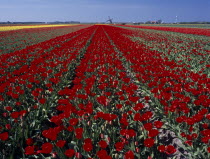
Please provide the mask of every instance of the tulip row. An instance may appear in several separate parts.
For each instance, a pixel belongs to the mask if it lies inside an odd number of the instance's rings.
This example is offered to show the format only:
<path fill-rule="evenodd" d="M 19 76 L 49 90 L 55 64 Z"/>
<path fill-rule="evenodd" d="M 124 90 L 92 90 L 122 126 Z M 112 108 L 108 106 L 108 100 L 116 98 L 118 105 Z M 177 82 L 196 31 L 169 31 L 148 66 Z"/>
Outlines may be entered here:
<path fill-rule="evenodd" d="M 69 83 L 73 77 L 75 68 L 78 64 L 84 53 L 84 49 L 87 45 L 95 29 L 93 26 L 82 30 L 59 37 L 37 45 L 31 46 L 29 50 L 23 50 L 13 53 L 5 55 L 2 55 L 4 61 L 0 64 L 3 66 L 7 66 L 5 70 L 5 74 L 1 74 L 1 83 L 0 87 L 1 99 L 1 106 L 0 111 L 2 115 L 0 123 L 1 127 L 0 139 L 4 143 L 0 145 L 1 155 L 9 157 L 20 156 L 18 157 L 23 157 L 24 152 L 23 148 L 25 144 L 25 139 L 32 135 L 37 136 L 39 131 L 48 124 L 49 116 L 54 115 L 53 108 L 56 105 L 57 91 L 65 85 Z M 30 51 L 36 50 L 38 45 L 40 46 L 39 51 L 32 53 Z M 8 67 L 6 62 L 10 65 Z"/>
<path fill-rule="evenodd" d="M 182 64 L 184 64 L 186 69 L 190 70 L 197 73 L 204 73 L 209 75 L 210 77 L 210 65 L 209 61 L 210 55 L 210 51 L 208 47 L 209 39 L 209 38 L 203 36 L 199 36 L 184 34 L 169 32 L 161 31 L 157 31 L 146 29 L 148 30 L 142 29 L 135 29 L 131 29 L 133 33 L 131 37 L 134 41 L 141 43 L 148 46 L 151 50 L 156 50 L 161 52 L 161 56 L 164 57 L 162 58 L 167 57 L 169 61 L 173 60 L 177 63 Z"/>
<path fill-rule="evenodd" d="M 129 64 L 129 69 L 134 72 L 137 79 L 138 79 L 137 83 L 147 90 L 157 99 L 154 105 L 155 109 L 160 112 L 160 116 L 166 121 L 173 131 L 189 145 L 191 153 L 201 159 L 204 154 L 208 155 L 210 135 L 208 133 L 210 129 L 208 123 L 210 118 L 209 109 L 210 102 L 209 95 L 209 78 L 204 74 L 199 74 L 189 71 L 173 61 L 170 61 L 166 58 L 162 58 L 160 52 L 150 50 L 147 46 L 131 41 L 129 37 L 134 33 L 126 29 L 118 29 L 114 27 L 107 26 L 106 30 L 116 46 L 123 54 Z M 202 149 L 200 147 L 202 143 Z"/>
<path fill-rule="evenodd" d="M 71 85 L 57 92 L 59 96 L 57 109 L 58 113 L 49 120 L 55 124 L 51 127 L 42 131 L 42 140 L 47 141 L 41 146 L 41 150 L 35 146 L 37 137 L 29 140 L 36 140 L 25 148 L 26 154 L 31 155 L 38 155 L 42 154 L 47 155 L 52 154 L 58 157 L 95 158 L 118 158 L 151 157 L 155 155 L 160 158 L 175 153 L 175 148 L 171 145 L 166 146 L 162 145 L 155 149 L 151 149 L 156 142 L 155 148 L 158 146 L 157 136 L 159 133 L 159 129 L 163 126 L 163 122 L 154 117 L 155 113 L 150 111 L 147 106 L 150 98 L 142 94 L 138 94 L 138 87 L 132 81 L 128 75 L 119 55 L 115 50 L 105 32 L 103 26 L 99 26 L 80 64 L 76 69 L 76 75 Z"/>
<path fill-rule="evenodd" d="M 11 31 L 0 32 L 0 55 L 2 54 L 14 52 L 14 51 L 23 49 L 30 45 L 36 44 L 62 35 L 70 33 L 89 26 L 90 25 L 79 25 L 75 26 L 65 26 L 53 27 L 41 28 L 27 29 L 23 29 L 19 30 Z"/>
<path fill-rule="evenodd" d="M 49 24 L 45 25 L 2 25 L 4 26 L 0 25 L 0 31 L 7 31 L 14 30 L 25 29 L 38 28 L 42 28 L 55 27 L 70 26 L 74 25 L 72 24 Z"/>
<path fill-rule="evenodd" d="M 6 31 L 1 31 L 0 33 L 0 37 L 4 37 L 11 36 L 15 34 L 23 33 L 24 34 L 27 32 L 32 32 L 34 33 L 38 31 L 46 31 L 56 29 L 67 28 L 70 26 L 58 26 L 56 27 L 46 27 L 32 28 L 32 27 L 30 28 L 18 30 Z M 81 25 L 77 25 L 75 26 L 79 26 Z M 72 24 L 71 28 L 73 26 Z M 11 27 L 10 25 L 9 27 Z"/>
<path fill-rule="evenodd" d="M 37 61 L 38 63 L 40 59 L 39 58 L 43 56 L 44 57 L 45 55 L 43 54 L 47 53 L 54 48 L 60 47 L 60 45 L 65 45 L 65 41 L 66 42 L 77 36 L 82 33 L 85 32 L 85 29 L 84 29 L 74 32 L 61 36 L 45 41 L 44 42 L 29 46 L 28 45 L 25 49 L 19 50 L 9 54 L 5 54 L 1 55 L 0 64 L 1 62 L 0 66 L 2 74 L 1 81 L 6 79 L 9 76 L 14 76 L 13 71 L 13 70 L 17 70 L 17 71 L 26 64 L 26 65 L 30 65 L 32 61 L 32 63 L 36 64 Z"/>

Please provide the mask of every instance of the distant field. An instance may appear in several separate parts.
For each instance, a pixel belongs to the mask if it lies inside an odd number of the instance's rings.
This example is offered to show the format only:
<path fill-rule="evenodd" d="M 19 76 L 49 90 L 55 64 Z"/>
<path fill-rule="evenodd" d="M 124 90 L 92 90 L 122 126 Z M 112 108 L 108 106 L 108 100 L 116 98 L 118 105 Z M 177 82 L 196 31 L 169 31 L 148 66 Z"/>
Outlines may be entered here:
<path fill-rule="evenodd" d="M 196 28 L 190 27 L 192 28 L 188 27 L 189 28 L 185 27 L 177 27 L 171 26 L 155 25 L 116 25 L 118 26 L 122 26 L 134 28 L 140 28 L 145 29 L 158 30 L 170 32 L 175 32 L 187 34 L 199 35 L 206 36 L 210 36 L 210 29 L 208 28 Z"/>
<path fill-rule="evenodd" d="M 4 31 L 17 30 L 22 29 L 35 28 L 39 28 L 50 27 L 54 27 L 67 26 L 78 25 L 76 24 L 62 24 L 50 25 L 46 25 L 42 24 L 44 25 L 0 25 L 0 31 Z"/>
<path fill-rule="evenodd" d="M 208 29 L 209 28 L 210 30 L 210 24 L 139 24 L 142 26 L 156 26 L 171 27 L 180 27 L 195 28 L 203 28 Z"/>

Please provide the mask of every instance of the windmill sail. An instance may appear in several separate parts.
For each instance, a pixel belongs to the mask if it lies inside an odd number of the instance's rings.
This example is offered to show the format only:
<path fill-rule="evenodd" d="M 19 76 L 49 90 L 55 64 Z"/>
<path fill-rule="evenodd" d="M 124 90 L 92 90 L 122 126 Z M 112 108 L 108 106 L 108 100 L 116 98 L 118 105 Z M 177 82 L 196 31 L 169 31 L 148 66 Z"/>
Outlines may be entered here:
<path fill-rule="evenodd" d="M 109 22 L 111 25 L 113 22 L 113 20 L 112 22 L 113 18 L 111 20 L 110 16 L 109 16 L 107 21 L 105 22 Z"/>

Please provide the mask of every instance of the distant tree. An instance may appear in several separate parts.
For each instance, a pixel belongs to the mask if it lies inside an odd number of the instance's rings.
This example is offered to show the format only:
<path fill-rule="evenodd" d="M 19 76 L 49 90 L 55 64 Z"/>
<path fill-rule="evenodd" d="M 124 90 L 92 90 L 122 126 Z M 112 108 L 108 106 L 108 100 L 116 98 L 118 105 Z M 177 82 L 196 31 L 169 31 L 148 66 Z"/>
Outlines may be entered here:
<path fill-rule="evenodd" d="M 161 18 L 159 21 L 158 19 L 156 23 L 158 24 L 161 24 L 162 22 Z"/>

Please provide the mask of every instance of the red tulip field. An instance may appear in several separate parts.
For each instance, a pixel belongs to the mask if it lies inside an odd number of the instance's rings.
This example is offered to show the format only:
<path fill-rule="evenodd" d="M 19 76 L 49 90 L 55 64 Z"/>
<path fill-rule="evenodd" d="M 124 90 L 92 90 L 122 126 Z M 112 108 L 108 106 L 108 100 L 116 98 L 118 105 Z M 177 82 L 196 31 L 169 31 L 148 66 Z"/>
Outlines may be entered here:
<path fill-rule="evenodd" d="M 54 27 L 24 29 L 8 31 L 0 31 L 0 159 L 66 159 L 70 158 L 75 159 L 210 159 L 210 29 L 198 28 L 193 28 L 123 25 L 73 25 Z"/>

